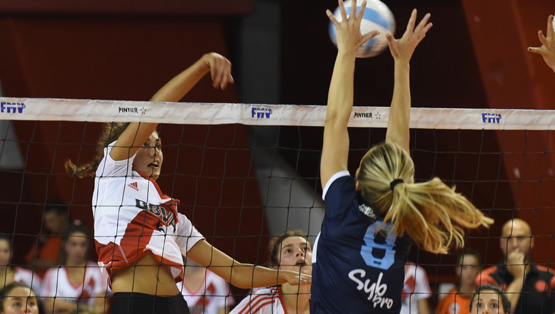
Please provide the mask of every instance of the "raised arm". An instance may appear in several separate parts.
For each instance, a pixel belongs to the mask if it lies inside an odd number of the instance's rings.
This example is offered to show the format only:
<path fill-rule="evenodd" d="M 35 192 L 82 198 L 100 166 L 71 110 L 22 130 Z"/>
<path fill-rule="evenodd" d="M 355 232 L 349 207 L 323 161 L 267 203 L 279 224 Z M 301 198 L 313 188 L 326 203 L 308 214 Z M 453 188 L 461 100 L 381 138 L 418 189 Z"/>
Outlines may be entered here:
<path fill-rule="evenodd" d="M 187 256 L 200 265 L 208 268 L 213 272 L 236 287 L 247 289 L 255 287 L 264 287 L 287 283 L 294 285 L 311 283 L 311 276 L 291 271 L 271 269 L 264 267 L 241 263 L 214 247 L 204 240 L 200 240 L 187 252 Z"/>
<path fill-rule="evenodd" d="M 349 147 L 349 137 L 347 127 L 348 121 L 353 107 L 355 56 L 356 50 L 366 41 L 379 33 L 374 31 L 362 36 L 360 32 L 360 25 L 366 4 L 364 0 L 359 11 L 355 14 L 357 0 L 352 1 L 351 11 L 348 19 L 342 0 L 338 2 L 341 11 L 342 21 L 338 22 L 330 11 L 326 11 L 327 15 L 336 28 L 336 32 L 338 52 L 329 89 L 321 162 L 321 183 L 323 188 L 332 175 L 339 171 L 347 169 L 347 163 Z"/>
<path fill-rule="evenodd" d="M 216 53 L 207 53 L 192 65 L 165 84 L 151 99 L 151 101 L 168 102 L 176 102 L 180 100 L 210 71 L 214 88 L 226 89 L 227 85 L 233 83 L 233 78 L 231 75 L 231 63 L 224 57 Z M 135 154 L 138 149 L 147 139 L 157 127 L 157 123 L 146 123 L 132 122 L 120 136 L 110 154 L 114 160 L 122 160 L 127 159 Z"/>
<path fill-rule="evenodd" d="M 540 29 L 538 32 L 538 36 L 540 41 L 542 45 L 541 47 L 529 47 L 528 50 L 533 53 L 540 54 L 543 58 L 546 64 L 555 72 L 555 31 L 553 22 L 554 20 L 554 15 L 549 15 L 547 23 L 547 35 L 546 37 Z"/>
<path fill-rule="evenodd" d="M 386 142 L 398 144 L 408 152 L 410 139 L 409 127 L 411 103 L 410 88 L 410 79 L 409 75 L 410 71 L 410 60 L 416 47 L 425 36 L 428 30 L 433 26 L 429 22 L 430 14 L 425 15 L 419 24 L 415 28 L 417 13 L 416 9 L 414 9 L 409 20 L 406 30 L 401 38 L 396 40 L 391 33 L 386 35 L 390 50 L 395 62 L 394 75 L 395 83 L 390 111 L 386 136 Z"/>

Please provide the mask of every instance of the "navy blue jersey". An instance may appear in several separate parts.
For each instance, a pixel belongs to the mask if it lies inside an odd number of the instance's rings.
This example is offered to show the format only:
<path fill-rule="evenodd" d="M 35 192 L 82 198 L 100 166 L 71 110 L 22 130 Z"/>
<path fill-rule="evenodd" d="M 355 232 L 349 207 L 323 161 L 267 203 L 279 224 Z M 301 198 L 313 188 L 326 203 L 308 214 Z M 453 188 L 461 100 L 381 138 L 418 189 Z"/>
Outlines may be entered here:
<path fill-rule="evenodd" d="M 326 205 L 326 211 L 321 230 L 314 246 L 311 299 L 311 313 L 399 313 L 401 306 L 401 296 L 404 280 L 404 269 L 410 246 L 410 238 L 406 235 L 399 237 L 395 235 L 394 227 L 389 223 L 382 225 L 380 232 L 376 232 L 382 223 L 379 216 L 368 206 L 363 201 L 355 190 L 355 181 L 346 170 L 332 176 L 323 192 Z"/>

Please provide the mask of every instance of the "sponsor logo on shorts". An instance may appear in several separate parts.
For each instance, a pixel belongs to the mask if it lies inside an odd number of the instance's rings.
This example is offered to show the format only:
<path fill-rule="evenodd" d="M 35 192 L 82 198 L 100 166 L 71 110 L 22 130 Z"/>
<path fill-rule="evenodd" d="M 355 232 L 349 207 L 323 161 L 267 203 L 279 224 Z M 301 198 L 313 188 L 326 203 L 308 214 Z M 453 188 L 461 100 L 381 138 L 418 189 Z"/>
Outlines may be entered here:
<path fill-rule="evenodd" d="M 118 113 L 123 114 L 138 114 L 145 115 L 148 109 L 143 107 L 140 108 L 136 107 L 118 107 Z"/>
<path fill-rule="evenodd" d="M 357 118 L 370 119 L 380 120 L 381 118 L 381 114 L 378 112 L 369 112 L 371 113 L 365 112 L 356 112 L 356 110 L 353 114 L 353 118 Z"/>
<path fill-rule="evenodd" d="M 0 105 L 0 112 L 5 113 L 3 112 L 10 113 L 17 113 L 21 114 L 26 107 L 27 106 L 23 103 L 15 102 L 1 102 Z"/>
<path fill-rule="evenodd" d="M 488 123 L 499 124 L 501 119 L 502 119 L 502 115 L 501 114 L 491 113 L 482 113 L 482 122 L 484 123 Z"/>
<path fill-rule="evenodd" d="M 268 108 L 261 108 L 253 107 L 251 110 L 251 116 L 252 118 L 263 119 L 265 118 L 269 120 L 272 113 L 272 109 Z"/>

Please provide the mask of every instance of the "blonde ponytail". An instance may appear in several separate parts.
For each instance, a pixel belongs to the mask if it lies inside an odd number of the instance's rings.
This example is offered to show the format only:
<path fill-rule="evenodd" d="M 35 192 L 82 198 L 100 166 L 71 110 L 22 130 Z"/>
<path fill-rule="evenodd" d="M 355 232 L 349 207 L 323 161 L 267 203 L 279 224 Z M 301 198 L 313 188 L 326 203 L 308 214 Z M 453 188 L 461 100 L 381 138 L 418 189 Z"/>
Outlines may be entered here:
<path fill-rule="evenodd" d="M 459 248 L 464 246 L 464 228 L 487 227 L 493 223 L 492 219 L 484 216 L 471 202 L 459 193 L 446 185 L 438 178 L 422 183 L 414 183 L 414 164 L 406 151 L 396 144 L 386 143 L 374 147 L 362 158 L 360 167 L 357 173 L 357 181 L 361 185 L 363 198 L 375 209 L 385 214 L 384 222 L 389 221 L 396 226 L 396 232 L 400 235 L 406 232 L 420 247 L 432 253 L 446 254 L 453 243 Z"/>

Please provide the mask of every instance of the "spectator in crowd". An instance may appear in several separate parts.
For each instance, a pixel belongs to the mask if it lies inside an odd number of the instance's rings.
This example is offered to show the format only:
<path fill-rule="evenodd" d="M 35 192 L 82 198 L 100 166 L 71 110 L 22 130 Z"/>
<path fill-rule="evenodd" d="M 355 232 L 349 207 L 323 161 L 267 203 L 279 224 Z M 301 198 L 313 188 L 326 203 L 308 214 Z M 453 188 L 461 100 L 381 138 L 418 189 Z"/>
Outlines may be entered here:
<path fill-rule="evenodd" d="M 0 294 L 0 314 L 39 314 L 39 302 L 34 291 L 26 285 L 18 282 L 12 282 L 1 289 Z"/>
<path fill-rule="evenodd" d="M 27 269 L 20 267 L 15 267 L 11 265 L 11 259 L 13 255 L 13 247 L 11 238 L 5 235 L 0 235 L 0 290 L 14 282 L 22 283 L 32 288 L 37 295 L 40 296 L 42 282 L 40 277 L 35 273 Z"/>
<path fill-rule="evenodd" d="M 555 271 L 543 266 L 537 265 L 531 261 L 530 255 L 535 242 L 529 224 L 521 219 L 515 218 L 505 223 L 502 229 L 502 235 L 500 241 L 500 247 L 504 257 L 498 264 L 482 271 L 477 278 L 477 285 L 492 284 L 504 289 L 513 307 L 509 313 L 514 314 L 532 314 L 555 313 Z"/>
<path fill-rule="evenodd" d="M 510 314 L 511 304 L 505 293 L 501 288 L 489 284 L 477 288 L 471 298 L 470 307 L 470 314 Z"/>
<path fill-rule="evenodd" d="M 46 313 L 54 313 L 58 314 L 67 313 L 89 313 L 94 314 L 105 313 L 105 299 L 107 288 L 107 279 L 101 272 L 98 265 L 88 260 L 87 255 L 89 248 L 89 234 L 87 230 L 80 222 L 76 221 L 74 224 L 70 225 L 64 238 L 64 250 L 65 260 L 62 266 L 48 270 L 45 275 L 43 285 L 43 296 Z"/>
<path fill-rule="evenodd" d="M 421 267 L 411 262 L 408 262 L 405 267 L 405 274 L 404 285 L 402 293 L 402 305 L 400 313 L 403 314 L 431 314 L 431 312 L 428 300 L 431 296 L 431 291 L 425 270 Z"/>
<path fill-rule="evenodd" d="M 32 265 L 34 269 L 45 270 L 52 267 L 56 267 L 62 263 L 62 256 L 63 236 L 67 228 L 68 216 L 68 207 L 64 204 L 58 201 L 54 201 L 45 205 L 43 215 L 43 224 L 44 228 L 42 230 L 46 229 L 46 233 L 38 236 L 33 246 L 24 259 L 28 265 Z"/>
<path fill-rule="evenodd" d="M 264 288 L 256 290 L 252 295 L 248 296 L 237 305 L 230 314 L 249 314 L 253 313 L 262 314 L 291 314 L 310 313 L 310 285 L 291 285 L 286 283 L 279 286 Z M 307 235 L 303 231 L 295 230 L 290 230 L 279 236 L 271 242 L 270 247 L 271 256 L 270 265 L 275 269 L 297 271 L 304 274 L 310 275 L 312 272 L 312 246 L 307 240 Z"/>
<path fill-rule="evenodd" d="M 479 253 L 470 249 L 466 249 L 457 257 L 457 263 L 455 268 L 455 272 L 459 280 L 458 286 L 450 290 L 448 294 L 443 297 L 439 302 L 436 308 L 435 314 L 469 314 L 471 297 L 476 289 L 476 279 L 481 270 L 481 259 Z"/>
<path fill-rule="evenodd" d="M 178 283 L 178 287 L 185 299 L 189 308 L 190 314 L 224 314 L 228 313 L 235 302 L 230 290 L 229 285 L 225 280 L 209 270 L 190 259 L 186 259 L 186 264 L 184 270 L 184 280 Z"/>

